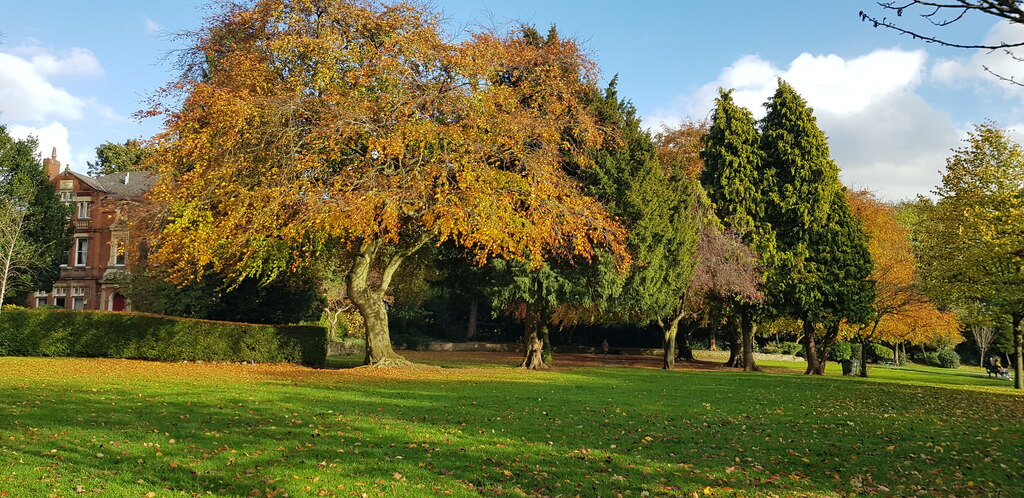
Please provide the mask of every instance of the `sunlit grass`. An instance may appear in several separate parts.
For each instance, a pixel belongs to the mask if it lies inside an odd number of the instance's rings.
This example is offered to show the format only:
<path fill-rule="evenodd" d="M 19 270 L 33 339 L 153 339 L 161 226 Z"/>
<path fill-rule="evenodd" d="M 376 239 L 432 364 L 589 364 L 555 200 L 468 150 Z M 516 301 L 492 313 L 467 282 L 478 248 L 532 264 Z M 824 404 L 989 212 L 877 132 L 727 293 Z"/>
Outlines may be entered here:
<path fill-rule="evenodd" d="M 0 492 L 16 496 L 74 495 L 101 492 L 114 496 L 281 493 L 293 496 L 366 494 L 392 496 L 505 494 L 586 496 L 623 494 L 665 496 L 713 493 L 832 495 L 850 493 L 975 495 L 1024 493 L 1021 426 L 1024 400 L 1009 388 L 995 394 L 965 381 L 933 380 L 936 385 L 956 385 L 956 389 L 902 383 L 886 374 L 942 378 L 929 372 L 872 369 L 873 379 L 817 378 L 775 373 L 661 371 L 653 369 L 578 368 L 554 372 L 526 372 L 509 368 L 461 368 L 432 371 L 318 370 L 288 365 L 169 364 L 120 360 L 0 358 Z"/>

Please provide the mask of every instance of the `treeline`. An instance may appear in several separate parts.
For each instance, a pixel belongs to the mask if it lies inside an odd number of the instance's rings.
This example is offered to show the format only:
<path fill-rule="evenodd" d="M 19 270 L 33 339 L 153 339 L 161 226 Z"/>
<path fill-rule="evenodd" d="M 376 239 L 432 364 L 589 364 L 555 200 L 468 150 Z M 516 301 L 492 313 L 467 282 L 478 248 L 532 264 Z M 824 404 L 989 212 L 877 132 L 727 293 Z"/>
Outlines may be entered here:
<path fill-rule="evenodd" d="M 346 315 L 349 332 L 366 337 L 369 365 L 400 366 L 408 363 L 393 350 L 391 329 L 453 334 L 453 308 L 467 313 L 466 337 L 518 330 L 526 347 L 522 367 L 545 368 L 553 336 L 624 341 L 654 335 L 662 342 L 666 369 L 687 353 L 695 329 L 734 346 L 730 364 L 754 371 L 758 335 L 782 335 L 801 340 L 811 374 L 821 374 L 832 347 L 840 341 L 950 346 L 960 341 L 959 324 L 920 292 L 908 228 L 896 222 L 895 211 L 867 194 L 846 191 L 810 108 L 791 86 L 781 80 L 761 121 L 735 103 L 729 90 L 722 90 L 709 120 L 651 132 L 642 128 L 634 107 L 617 93 L 615 80 L 599 89 L 595 65 L 573 40 L 525 26 L 507 33 L 479 30 L 453 41 L 433 11 L 405 4 L 355 3 L 340 0 L 311 5 L 299 2 L 260 2 L 211 17 L 181 57 L 181 75 L 157 95 L 150 113 L 167 120 L 146 161 L 163 176 L 137 226 L 148 246 L 143 267 L 149 274 L 186 287 L 157 289 L 155 303 L 177 303 L 173 293 L 200 287 L 226 293 L 279 288 L 309 297 L 288 309 L 319 309 L 335 330 Z M 471 323 L 489 321 L 486 333 Z"/>

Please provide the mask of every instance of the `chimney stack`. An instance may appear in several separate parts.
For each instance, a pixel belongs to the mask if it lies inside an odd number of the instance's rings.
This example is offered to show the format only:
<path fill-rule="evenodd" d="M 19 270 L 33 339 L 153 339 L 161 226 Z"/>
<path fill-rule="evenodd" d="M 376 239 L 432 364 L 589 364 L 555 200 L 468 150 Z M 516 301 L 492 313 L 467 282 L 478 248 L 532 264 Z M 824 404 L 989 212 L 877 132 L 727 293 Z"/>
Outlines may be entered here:
<path fill-rule="evenodd" d="M 57 177 L 60 173 L 60 162 L 56 159 L 57 155 L 56 146 L 52 150 L 52 154 L 50 158 L 45 158 L 43 161 L 43 165 L 47 173 L 48 177 L 51 181 Z"/>

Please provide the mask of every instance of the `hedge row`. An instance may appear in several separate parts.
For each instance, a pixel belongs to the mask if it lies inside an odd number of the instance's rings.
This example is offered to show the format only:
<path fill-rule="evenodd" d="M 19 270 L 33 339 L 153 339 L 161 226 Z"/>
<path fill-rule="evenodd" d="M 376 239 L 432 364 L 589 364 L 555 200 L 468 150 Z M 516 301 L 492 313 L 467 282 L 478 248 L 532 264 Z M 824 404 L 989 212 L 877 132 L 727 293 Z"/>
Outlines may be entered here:
<path fill-rule="evenodd" d="M 186 319 L 137 313 L 7 309 L 0 313 L 0 356 L 106 357 L 169 361 L 215 361 L 264 363 L 293 362 L 316 366 L 324 365 L 327 352 L 326 328 L 316 326 L 273 326 Z"/>

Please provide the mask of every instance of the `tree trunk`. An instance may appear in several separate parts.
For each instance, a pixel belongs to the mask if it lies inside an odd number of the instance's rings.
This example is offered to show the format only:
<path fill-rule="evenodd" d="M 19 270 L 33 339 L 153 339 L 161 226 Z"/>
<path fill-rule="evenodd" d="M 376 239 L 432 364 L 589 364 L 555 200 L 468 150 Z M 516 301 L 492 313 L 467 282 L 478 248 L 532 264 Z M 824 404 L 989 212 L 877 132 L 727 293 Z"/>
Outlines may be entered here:
<path fill-rule="evenodd" d="M 716 336 L 716 330 L 713 326 L 710 331 L 709 344 L 709 350 L 713 351 L 717 351 Z"/>
<path fill-rule="evenodd" d="M 663 332 L 663 369 L 672 370 L 674 367 L 676 356 L 676 340 L 680 322 L 685 314 L 682 310 L 682 303 L 680 303 L 676 313 L 667 324 L 659 318 L 658 323 L 661 327 Z"/>
<path fill-rule="evenodd" d="M 757 324 L 753 322 L 752 316 L 748 313 L 742 313 L 740 318 L 741 322 L 742 349 L 743 359 L 743 370 L 749 372 L 760 371 L 759 367 L 755 364 L 754 357 L 754 336 L 756 332 Z"/>
<path fill-rule="evenodd" d="M 542 358 L 546 366 L 553 366 L 553 348 L 550 339 L 550 328 L 548 324 L 548 320 L 546 319 L 540 321 L 539 327 L 542 340 Z"/>
<path fill-rule="evenodd" d="M 667 329 L 663 329 L 663 369 L 670 370 L 674 369 L 675 359 L 676 337 L 678 329 L 678 321 L 674 320 L 668 325 Z"/>
<path fill-rule="evenodd" d="M 822 375 L 819 365 L 815 338 L 816 334 L 814 323 L 807 319 L 803 319 L 803 325 L 806 361 L 807 361 L 807 368 L 804 375 Z"/>
<path fill-rule="evenodd" d="M 475 338 L 477 334 L 478 313 L 479 301 L 473 298 L 470 302 L 469 314 L 468 318 L 466 339 L 471 340 Z"/>
<path fill-rule="evenodd" d="M 1024 361 L 1024 332 L 1021 331 L 1022 320 L 1024 320 L 1024 315 L 1013 315 L 1013 322 L 1014 350 L 1014 387 L 1019 390 L 1024 389 L 1024 363 L 1021 362 Z"/>
<path fill-rule="evenodd" d="M 521 368 L 530 369 L 544 369 L 548 368 L 543 359 L 544 349 L 544 344 L 540 329 L 540 319 L 536 309 L 537 304 L 527 303 L 524 327 L 524 358 L 520 365 Z"/>
<path fill-rule="evenodd" d="M 861 346 L 860 351 L 860 355 L 859 376 L 864 378 L 868 377 L 867 364 L 867 352 L 869 341 L 862 337 L 860 341 Z"/>
<path fill-rule="evenodd" d="M 371 285 L 371 271 L 381 243 L 365 240 L 361 243 L 346 279 L 349 297 L 363 318 L 366 332 L 366 350 L 365 365 L 373 367 L 410 367 L 412 363 L 394 351 L 391 343 L 387 312 L 384 302 L 385 294 L 395 273 L 405 259 L 421 247 L 429 239 L 425 235 L 411 246 L 394 254 L 387 263 L 381 274 L 379 284 Z"/>
<path fill-rule="evenodd" d="M 984 367 L 985 367 L 985 357 L 986 349 L 988 348 L 980 348 L 980 353 L 979 366 Z"/>
<path fill-rule="evenodd" d="M 894 364 L 898 366 L 901 364 L 900 344 L 899 342 L 895 342 L 893 346 L 894 356 Z"/>
<path fill-rule="evenodd" d="M 695 358 L 693 354 L 693 350 L 690 343 L 691 331 L 688 329 L 684 329 L 681 334 L 677 335 L 676 346 L 676 359 L 689 362 L 696 362 Z"/>
<path fill-rule="evenodd" d="M 727 367 L 738 368 L 742 368 L 742 347 L 738 324 L 735 325 L 729 322 L 728 336 L 730 355 L 725 365 Z"/>
<path fill-rule="evenodd" d="M 828 364 L 828 360 L 829 351 L 836 341 L 838 337 L 840 326 L 838 322 L 827 327 L 825 334 L 820 341 L 816 340 L 817 349 L 816 354 L 818 363 L 815 374 L 820 375 L 824 375 Z"/>

